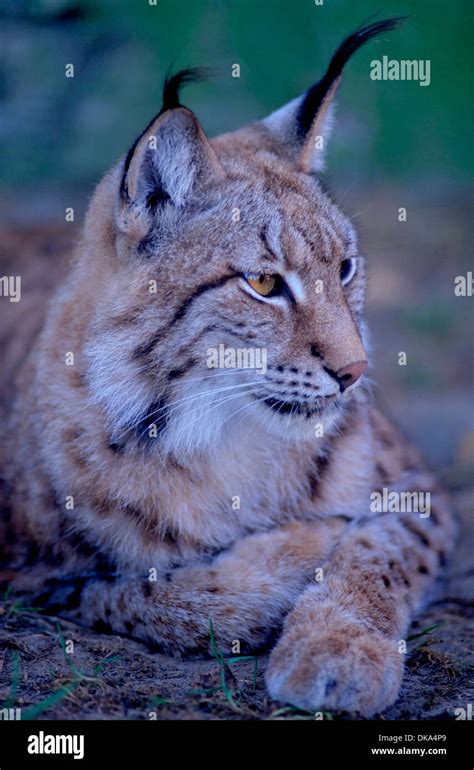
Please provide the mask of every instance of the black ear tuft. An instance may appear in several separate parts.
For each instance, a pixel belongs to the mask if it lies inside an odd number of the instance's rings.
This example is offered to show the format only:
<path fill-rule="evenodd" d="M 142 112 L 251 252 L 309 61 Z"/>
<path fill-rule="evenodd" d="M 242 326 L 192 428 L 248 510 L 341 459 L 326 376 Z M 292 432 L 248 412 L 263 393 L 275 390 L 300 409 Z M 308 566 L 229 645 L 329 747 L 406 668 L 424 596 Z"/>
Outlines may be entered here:
<path fill-rule="evenodd" d="M 407 17 L 397 17 L 392 19 L 382 20 L 359 28 L 342 42 L 332 57 L 326 72 L 321 80 L 311 87 L 307 92 L 299 108 L 297 116 L 297 129 L 299 137 L 304 137 L 310 129 L 314 119 L 332 85 L 341 74 L 346 63 L 360 47 L 379 33 L 397 28 Z"/>
<path fill-rule="evenodd" d="M 179 94 L 181 87 L 188 83 L 197 82 L 201 82 L 210 76 L 210 70 L 204 67 L 196 67 L 194 68 L 187 68 L 179 71 L 174 75 L 166 77 L 163 88 L 163 103 L 160 112 L 154 116 L 146 127 L 136 139 L 126 155 L 120 189 L 122 196 L 128 201 L 127 176 L 132 158 L 140 141 L 149 131 L 159 116 L 168 110 L 180 107 Z"/>
<path fill-rule="evenodd" d="M 203 67 L 197 67 L 193 68 L 187 68 L 179 71 L 171 76 L 167 76 L 164 83 L 163 92 L 163 101 L 162 112 L 181 106 L 179 99 L 179 93 L 182 87 L 188 83 L 201 82 L 209 76 L 209 70 Z"/>

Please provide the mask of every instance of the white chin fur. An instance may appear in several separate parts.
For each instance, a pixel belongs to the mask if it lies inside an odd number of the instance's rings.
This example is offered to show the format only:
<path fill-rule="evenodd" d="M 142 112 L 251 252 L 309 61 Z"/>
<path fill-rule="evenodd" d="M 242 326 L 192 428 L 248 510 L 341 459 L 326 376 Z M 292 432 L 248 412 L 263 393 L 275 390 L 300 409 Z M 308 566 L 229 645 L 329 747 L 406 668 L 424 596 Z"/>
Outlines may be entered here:
<path fill-rule="evenodd" d="M 307 419 L 303 416 L 278 415 L 271 409 L 255 400 L 243 395 L 228 404 L 215 405 L 211 399 L 200 399 L 198 411 L 195 404 L 183 404 L 179 412 L 175 412 L 167 430 L 160 436 L 160 452 L 174 455 L 178 457 L 198 453 L 219 451 L 219 446 L 222 441 L 236 440 L 244 443 L 257 441 L 256 431 L 261 436 L 266 434 L 291 443 L 312 440 L 317 442 L 336 428 L 341 412 L 332 404 L 328 404 L 321 414 L 315 414 Z"/>

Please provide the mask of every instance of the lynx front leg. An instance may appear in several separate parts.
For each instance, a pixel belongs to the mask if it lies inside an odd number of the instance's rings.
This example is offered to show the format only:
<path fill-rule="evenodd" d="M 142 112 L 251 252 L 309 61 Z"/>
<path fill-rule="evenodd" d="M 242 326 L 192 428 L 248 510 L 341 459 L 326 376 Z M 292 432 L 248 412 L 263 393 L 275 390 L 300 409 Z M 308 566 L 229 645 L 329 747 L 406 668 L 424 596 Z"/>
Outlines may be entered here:
<path fill-rule="evenodd" d="M 173 653 L 208 653 L 210 620 L 224 652 L 230 652 L 232 640 L 240 640 L 244 649 L 256 649 L 270 640 L 272 631 L 281 626 L 284 616 L 294 605 L 296 599 L 314 574 L 315 570 L 327 556 L 345 523 L 340 519 L 318 523 L 294 523 L 268 533 L 248 536 L 237 543 L 231 550 L 220 555 L 212 563 L 177 569 L 154 582 L 147 579 L 91 580 L 87 579 L 64 586 L 57 585 L 37 600 L 50 611 L 101 631 L 117 633 L 135 637 Z"/>
<path fill-rule="evenodd" d="M 418 514 L 385 514 L 378 520 L 347 533 L 325 566 L 323 582 L 307 588 L 299 598 L 294 610 L 287 616 L 283 633 L 271 655 L 267 675 L 268 692 L 275 698 L 309 710 L 343 710 L 368 716 L 381 711 L 396 700 L 403 672 L 403 649 L 398 642 L 406 636 L 411 617 L 444 559 L 447 545 L 454 538 L 448 511 L 440 499 L 430 518 L 421 519 Z"/>

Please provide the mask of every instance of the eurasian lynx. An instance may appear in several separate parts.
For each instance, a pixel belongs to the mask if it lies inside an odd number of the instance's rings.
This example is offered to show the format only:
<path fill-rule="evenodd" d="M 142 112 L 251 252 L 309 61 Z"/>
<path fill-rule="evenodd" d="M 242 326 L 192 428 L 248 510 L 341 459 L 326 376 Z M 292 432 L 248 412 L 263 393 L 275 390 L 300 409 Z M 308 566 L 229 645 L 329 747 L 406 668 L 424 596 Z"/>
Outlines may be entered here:
<path fill-rule="evenodd" d="M 322 79 L 304 94 L 262 121 L 209 141 L 193 113 L 179 102 L 179 87 L 194 76 L 186 70 L 165 82 L 163 109 L 98 186 L 90 205 L 76 259 L 66 282 L 54 297 L 32 354 L 24 363 L 3 435 L 3 474 L 8 498 L 3 523 L 9 577 L 15 590 L 35 593 L 35 601 L 50 611 L 103 631 L 132 636 L 172 653 L 199 654 L 208 652 L 210 620 L 224 655 L 238 639 L 243 653 L 274 643 L 266 678 L 271 696 L 307 709 L 341 709 L 370 716 L 396 700 L 404 666 L 398 643 L 450 548 L 454 529 L 448 503 L 414 451 L 374 408 L 363 378 L 367 363 L 363 310 L 366 272 L 353 227 L 324 193 L 317 180 L 331 123 L 333 98 L 345 63 L 363 43 L 396 24 L 391 20 L 360 28 L 340 45 Z M 431 493 L 430 511 L 376 511 L 370 500 L 382 490 Z M 255 350 L 265 366 L 251 368 Z M 8 311 L 21 313 L 21 302 Z"/>

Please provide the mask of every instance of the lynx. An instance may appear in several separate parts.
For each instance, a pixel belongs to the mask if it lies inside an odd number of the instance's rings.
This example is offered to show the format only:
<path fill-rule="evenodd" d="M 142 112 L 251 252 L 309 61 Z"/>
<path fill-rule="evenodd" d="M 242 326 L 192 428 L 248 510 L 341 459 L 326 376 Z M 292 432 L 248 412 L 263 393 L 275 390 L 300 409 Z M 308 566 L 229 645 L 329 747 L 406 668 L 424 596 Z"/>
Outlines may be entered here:
<path fill-rule="evenodd" d="M 261 121 L 209 141 L 192 111 L 180 104 L 180 87 L 197 76 L 185 69 L 165 82 L 162 108 L 125 155 L 102 179 L 91 201 L 71 271 L 52 300 L 30 355 L 20 366 L 2 424 L 4 581 L 45 610 L 101 632 L 133 637 L 171 655 L 208 655 L 211 625 L 224 655 L 238 639 L 243 653 L 271 648 L 265 683 L 272 698 L 306 709 L 341 710 L 366 716 L 380 712 L 397 699 L 404 663 L 399 644 L 447 557 L 455 532 L 448 502 L 416 452 L 374 406 L 367 383 L 368 347 L 363 315 L 365 268 L 352 224 L 331 201 L 318 180 L 333 118 L 334 99 L 344 65 L 363 43 L 397 25 L 395 19 L 361 27 L 340 44 L 323 77 L 304 94 Z M 371 510 L 371 496 L 384 491 L 430 494 L 429 516 L 411 510 Z M 260 369 L 208 366 L 209 351 L 223 349 L 264 351 L 266 365 Z M 12 338 L 9 355 L 21 358 L 23 350 Z M 22 302 L 8 306 L 20 325 Z"/>

